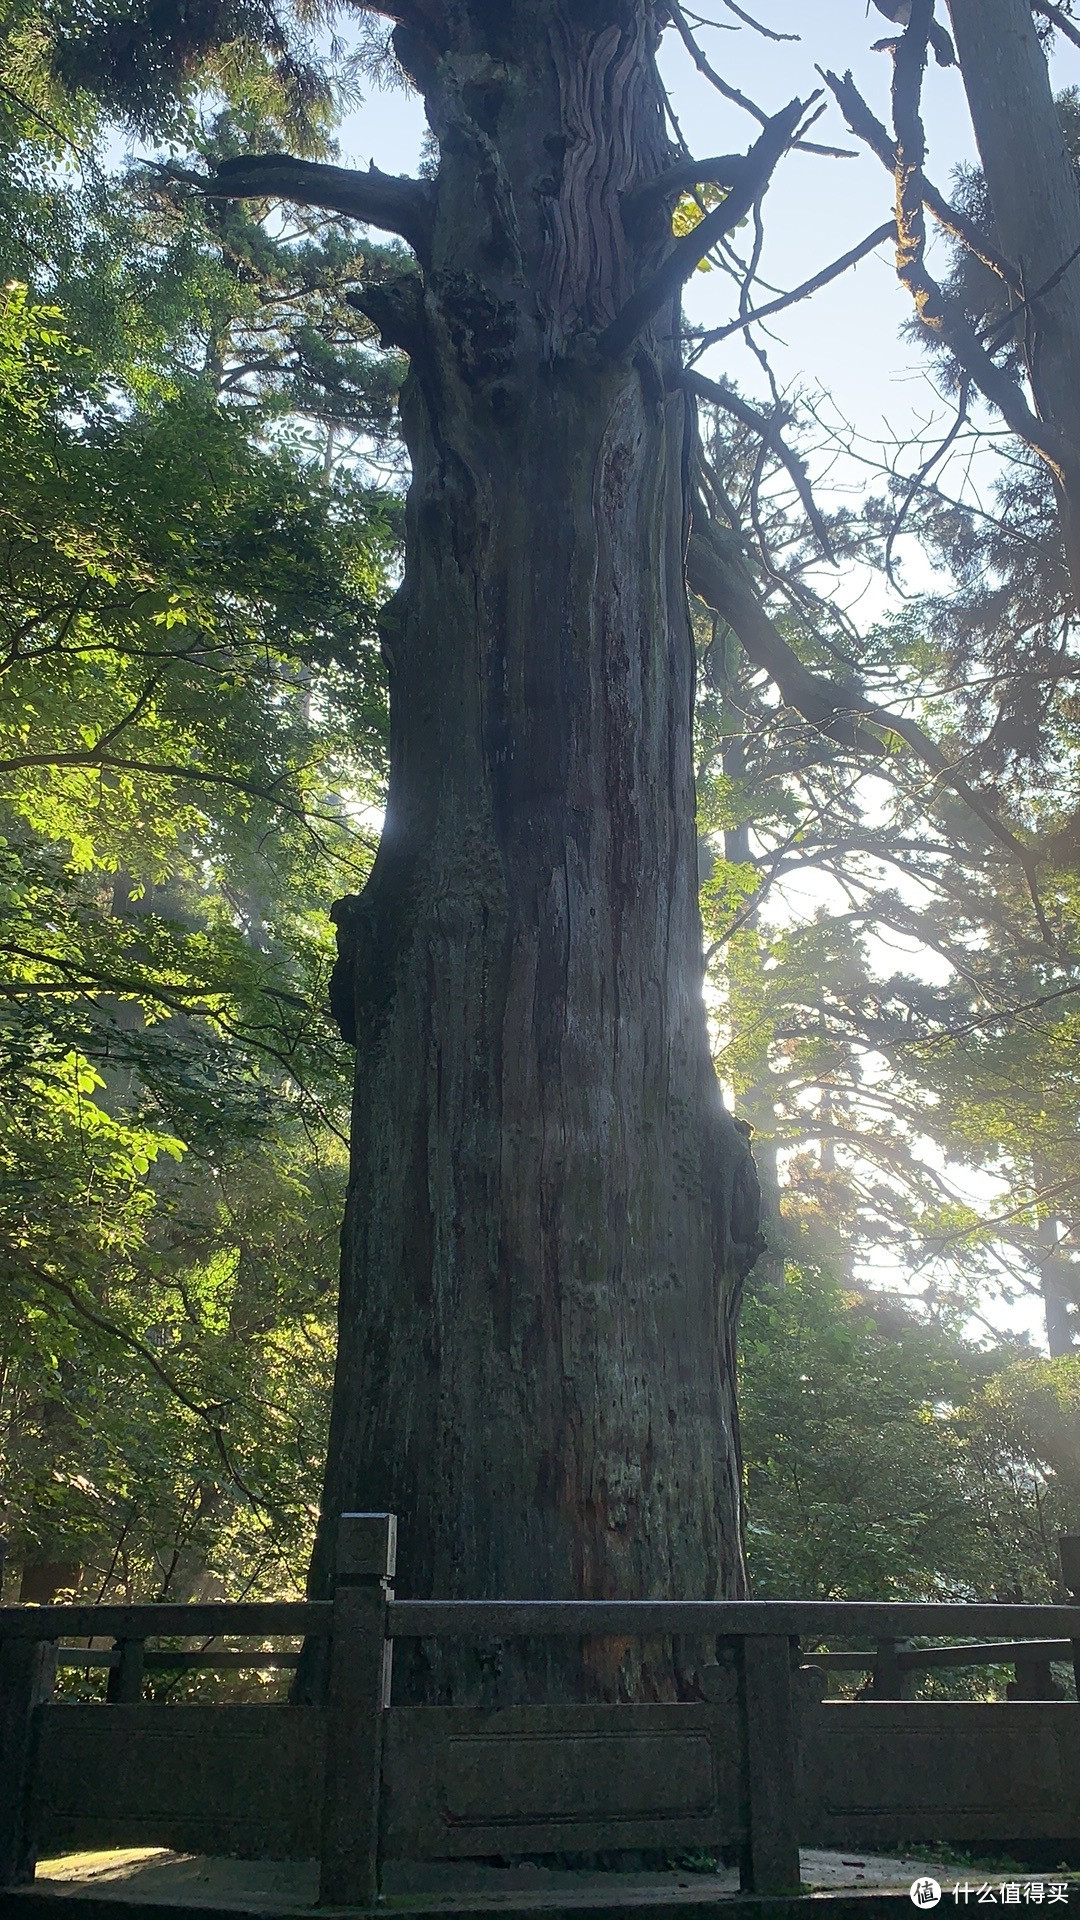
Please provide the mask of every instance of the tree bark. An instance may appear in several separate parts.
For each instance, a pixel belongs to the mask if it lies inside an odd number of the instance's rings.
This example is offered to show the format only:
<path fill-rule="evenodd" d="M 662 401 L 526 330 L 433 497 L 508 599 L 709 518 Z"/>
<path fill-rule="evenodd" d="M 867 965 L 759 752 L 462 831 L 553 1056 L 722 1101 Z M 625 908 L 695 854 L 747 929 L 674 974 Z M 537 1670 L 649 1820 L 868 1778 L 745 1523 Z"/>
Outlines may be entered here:
<path fill-rule="evenodd" d="M 1057 486 L 1074 594 L 1080 595 L 1080 188 L 1053 97 L 1047 63 L 1033 24 L 1030 0 L 948 0 L 960 68 L 1002 252 L 1018 267 L 1026 301 L 1016 323 L 1038 416 L 1057 429 L 1063 443 Z"/>
<path fill-rule="evenodd" d="M 1040 1212 L 1036 1224 L 1038 1251 L 1037 1262 L 1048 1352 L 1052 1358 L 1068 1356 L 1077 1352 L 1073 1336 L 1077 1273 L 1063 1248 L 1060 1221 L 1051 1213 Z M 1035 1175 L 1040 1187 L 1049 1188 L 1053 1177 L 1045 1168 L 1038 1167 Z"/>
<path fill-rule="evenodd" d="M 391 705 L 391 776 L 385 830 L 366 891 L 340 904 L 335 1010 L 358 1048 L 351 1181 L 343 1244 L 339 1351 L 323 1512 L 311 1575 L 313 1593 L 329 1591 L 337 1515 L 348 1507 L 400 1515 L 399 1590 L 410 1596 L 703 1597 L 744 1592 L 733 1350 L 740 1283 L 758 1249 L 756 1185 L 745 1139 L 723 1108 L 711 1064 L 703 999 L 692 758 L 693 649 L 686 602 L 689 400 L 677 387 L 677 305 L 671 299 L 625 352 L 606 354 L 597 342 L 671 248 L 666 207 L 624 229 L 623 200 L 672 164 L 653 59 L 658 13 L 647 0 L 551 0 L 499 7 L 473 0 L 450 10 L 440 43 L 399 27 L 398 50 L 423 91 L 440 148 L 429 254 L 392 294 L 358 296 L 385 336 L 412 356 L 401 415 L 412 464 L 404 583 L 384 616 Z M 590 1683 L 601 1692 L 670 1691 L 680 1683 L 670 1664 L 624 1647 L 593 1664 Z M 462 1662 L 428 1653 L 422 1675 L 429 1697 L 462 1697 Z"/>

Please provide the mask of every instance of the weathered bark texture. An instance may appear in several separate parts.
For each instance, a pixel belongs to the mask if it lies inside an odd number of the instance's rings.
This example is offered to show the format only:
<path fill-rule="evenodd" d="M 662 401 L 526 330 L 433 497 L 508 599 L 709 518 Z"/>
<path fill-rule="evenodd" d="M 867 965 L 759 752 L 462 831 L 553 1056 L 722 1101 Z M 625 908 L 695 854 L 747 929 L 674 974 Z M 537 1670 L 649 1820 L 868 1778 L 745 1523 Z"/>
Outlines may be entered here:
<path fill-rule="evenodd" d="M 1018 326 L 1037 414 L 1061 436 L 1054 466 L 1074 593 L 1080 595 L 1080 188 L 1054 102 L 1046 60 L 1036 33 L 1029 0 L 948 0 L 958 57 L 1002 253 L 1019 268 L 1025 299 Z"/>
<path fill-rule="evenodd" d="M 757 1251 L 757 1195 L 746 1141 L 723 1109 L 710 1060 L 702 991 L 691 736 L 694 665 L 683 575 L 688 525 L 688 399 L 676 389 L 675 313 L 671 301 L 633 347 L 614 357 L 596 342 L 671 244 L 664 204 L 626 232 L 623 199 L 671 163 L 653 57 L 657 15 L 648 0 L 476 0 L 446 8 L 439 39 L 399 28 L 400 53 L 425 93 L 442 160 L 416 276 L 359 300 L 412 359 L 401 412 L 412 464 L 405 583 L 385 614 L 393 734 L 389 804 L 378 859 L 363 895 L 340 904 L 336 1010 L 358 1047 L 352 1174 L 344 1235 L 338 1371 L 313 1591 L 329 1588 L 336 1514 L 347 1507 L 400 1514 L 399 1590 L 408 1596 L 715 1596 L 743 1591 L 732 1347 L 740 1281 Z M 629 1662 L 601 1683 L 623 1689 L 642 1680 Z"/>

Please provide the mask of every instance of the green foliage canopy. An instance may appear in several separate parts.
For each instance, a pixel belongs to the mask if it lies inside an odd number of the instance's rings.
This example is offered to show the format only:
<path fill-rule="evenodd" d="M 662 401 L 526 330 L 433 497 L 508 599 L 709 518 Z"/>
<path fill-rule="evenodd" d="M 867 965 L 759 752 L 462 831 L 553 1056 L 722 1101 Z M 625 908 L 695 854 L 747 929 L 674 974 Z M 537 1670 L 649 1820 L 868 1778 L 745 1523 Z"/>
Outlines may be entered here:
<path fill-rule="evenodd" d="M 31 58 L 34 20 L 26 13 L 3 47 L 21 109 L 10 113 L 6 289 L 0 297 L 0 554 L 0 1057 L 7 1096 L 0 1125 L 2 1506 L 14 1565 L 143 1596 L 254 1583 L 285 1591 L 300 1579 L 317 1497 L 330 1363 L 334 1251 L 344 1172 L 348 1061 L 325 1015 L 332 896 L 360 879 L 372 854 L 362 808 L 379 794 L 385 755 L 385 695 L 374 619 L 397 564 L 399 500 L 366 484 L 356 462 L 312 461 L 341 435 L 383 434 L 393 390 L 342 295 L 359 242 L 344 225 L 271 236 L 255 215 L 226 221 L 151 185 L 60 162 L 83 118 Z M 202 145 L 236 136 L 221 111 L 198 132 Z"/>

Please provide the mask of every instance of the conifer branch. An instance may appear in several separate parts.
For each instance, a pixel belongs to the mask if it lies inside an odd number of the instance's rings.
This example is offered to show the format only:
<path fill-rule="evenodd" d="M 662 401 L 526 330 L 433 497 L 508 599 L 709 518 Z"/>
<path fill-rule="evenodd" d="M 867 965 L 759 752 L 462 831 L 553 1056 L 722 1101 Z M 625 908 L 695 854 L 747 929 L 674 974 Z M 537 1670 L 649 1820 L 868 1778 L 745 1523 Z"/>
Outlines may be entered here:
<path fill-rule="evenodd" d="M 750 662 L 768 675 L 784 701 L 820 731 L 846 748 L 882 757 L 890 735 L 902 740 L 940 781 L 961 798 L 997 842 L 1007 847 L 1023 868 L 1030 889 L 1034 889 L 1034 860 L 1031 852 L 950 762 L 940 747 L 914 720 L 871 702 L 855 684 L 835 682 L 807 668 L 764 609 L 746 570 L 735 535 L 717 524 L 704 512 L 695 512 L 688 552 L 688 582 L 692 590 L 729 625 Z"/>

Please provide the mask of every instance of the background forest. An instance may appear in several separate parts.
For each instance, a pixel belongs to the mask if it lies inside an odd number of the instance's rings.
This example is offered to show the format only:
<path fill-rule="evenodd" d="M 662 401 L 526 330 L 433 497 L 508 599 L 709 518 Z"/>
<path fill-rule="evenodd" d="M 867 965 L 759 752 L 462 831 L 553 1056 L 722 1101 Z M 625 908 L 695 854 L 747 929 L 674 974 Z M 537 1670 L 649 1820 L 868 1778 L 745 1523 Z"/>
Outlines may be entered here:
<path fill-rule="evenodd" d="M 386 770 L 386 687 L 374 617 L 398 580 L 404 471 L 393 422 L 400 365 L 348 299 L 353 283 L 393 271 L 399 252 L 343 217 L 202 197 L 184 177 L 250 148 L 332 158 L 342 117 L 385 73 L 380 37 L 334 39 L 328 10 L 242 8 L 176 97 L 147 60 L 132 67 L 110 7 L 0 0 L 0 1071 L 0 1506 L 8 1598 L 290 1595 L 302 1588 L 318 1500 L 332 1367 L 337 1240 L 346 1176 L 351 1060 L 328 1013 L 333 899 L 360 886 L 374 856 Z M 1080 712 L 1068 650 L 1071 619 L 1049 481 L 1028 452 L 997 449 L 980 504 L 915 459 L 916 484 L 883 470 L 847 505 L 828 493 L 808 525 L 777 438 L 760 440 L 761 415 L 726 384 L 712 412 L 708 482 L 746 531 L 745 558 L 798 661 L 845 674 L 951 749 L 982 808 L 939 786 L 886 734 L 874 756 L 831 739 L 787 705 L 718 621 L 699 607 L 699 832 L 717 1070 L 754 1132 L 770 1215 L 770 1251 L 752 1275 L 743 1314 L 741 1394 L 750 1573 L 760 1596 L 1052 1598 L 1057 1533 L 1080 1526 L 1079 836 L 1072 800 Z M 841 614 L 821 566 L 821 540 L 839 568 L 880 582 L 873 621 Z M 775 413 L 820 471 L 837 454 L 819 420 L 776 390 Z M 952 288 L 975 324 L 986 325 L 993 292 L 957 254 Z M 1038 1302 L 1046 1342 L 1004 1328 L 1025 1299 Z M 738 279 L 743 233 L 710 264 Z M 894 592 L 898 551 L 921 592 Z M 968 174 L 956 195 L 977 211 L 983 186 Z M 690 195 L 676 216 L 688 231 L 703 211 Z M 1017 850 L 1039 844 L 1038 880 Z"/>

